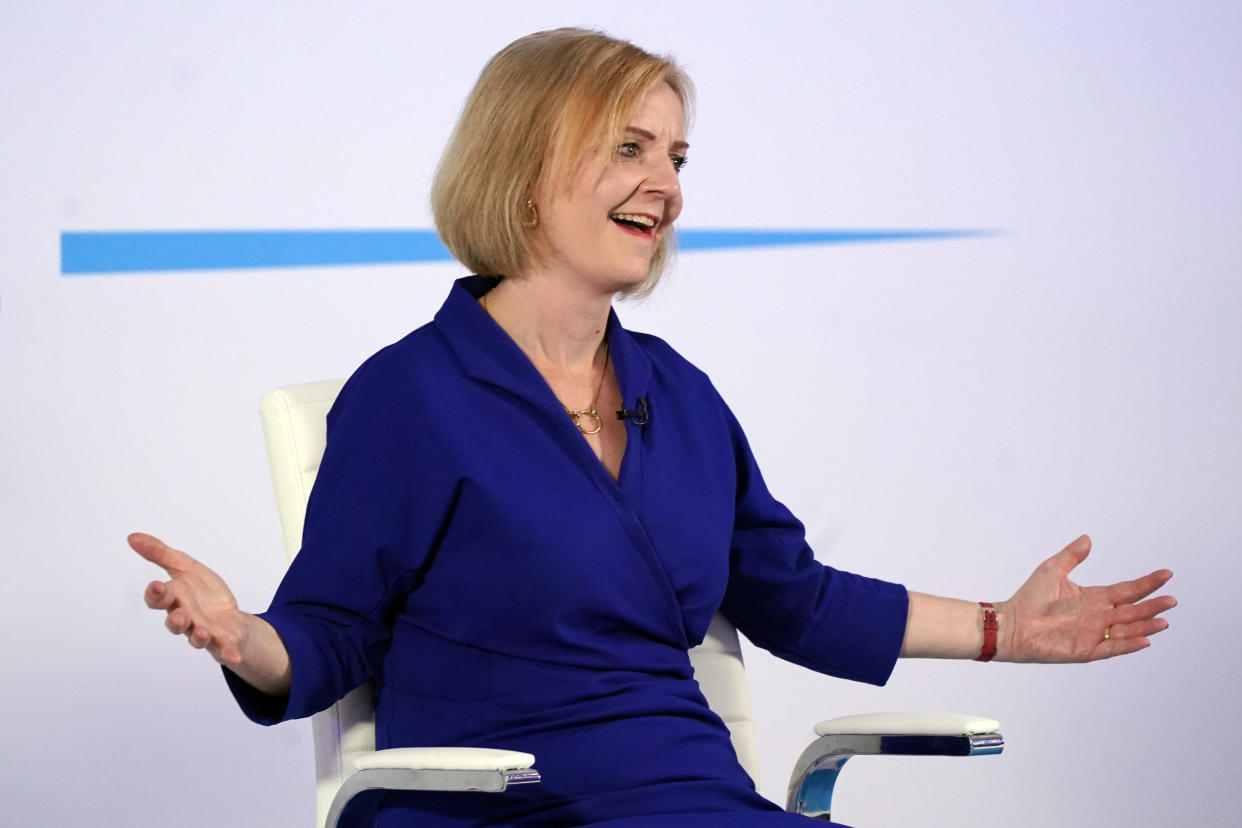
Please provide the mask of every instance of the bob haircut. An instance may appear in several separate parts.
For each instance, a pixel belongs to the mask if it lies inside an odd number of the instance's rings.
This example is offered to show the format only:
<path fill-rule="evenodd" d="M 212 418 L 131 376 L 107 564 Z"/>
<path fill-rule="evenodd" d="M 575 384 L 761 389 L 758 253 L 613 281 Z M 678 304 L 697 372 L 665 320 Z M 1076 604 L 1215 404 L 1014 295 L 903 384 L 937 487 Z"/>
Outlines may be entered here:
<path fill-rule="evenodd" d="M 693 85 L 675 62 L 594 30 L 564 28 L 531 34 L 510 44 L 488 62 L 471 92 L 434 176 L 430 200 L 438 233 L 451 254 L 476 274 L 497 277 L 519 273 L 539 258 L 536 212 L 528 205 L 544 175 L 552 188 L 567 186 L 578 169 L 593 153 L 600 163 L 609 163 L 630 119 L 646 94 L 661 82 L 670 85 L 689 114 Z M 626 295 L 641 296 L 650 293 L 663 270 L 673 235 L 670 228 L 653 255 L 648 278 Z"/>

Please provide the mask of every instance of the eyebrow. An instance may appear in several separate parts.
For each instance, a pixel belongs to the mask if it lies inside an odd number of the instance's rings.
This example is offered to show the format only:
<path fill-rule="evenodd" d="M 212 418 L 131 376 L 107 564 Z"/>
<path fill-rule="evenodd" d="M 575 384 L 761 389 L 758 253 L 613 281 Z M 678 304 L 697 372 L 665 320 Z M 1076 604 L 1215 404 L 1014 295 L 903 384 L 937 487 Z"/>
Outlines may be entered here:
<path fill-rule="evenodd" d="M 652 133 L 639 127 L 630 126 L 626 128 L 626 133 L 636 135 L 652 143 L 657 140 L 656 136 Z M 680 152 L 684 152 L 689 149 L 689 144 L 684 141 L 676 141 L 671 144 L 671 149 Z"/>

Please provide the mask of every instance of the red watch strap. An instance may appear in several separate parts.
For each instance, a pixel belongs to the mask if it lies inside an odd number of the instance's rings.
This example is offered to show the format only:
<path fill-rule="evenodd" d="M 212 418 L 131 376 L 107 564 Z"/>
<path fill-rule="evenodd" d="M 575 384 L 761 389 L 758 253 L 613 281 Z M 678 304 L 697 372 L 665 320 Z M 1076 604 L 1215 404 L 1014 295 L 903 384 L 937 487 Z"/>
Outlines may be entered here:
<path fill-rule="evenodd" d="M 985 602 L 980 602 L 983 614 L 983 623 L 984 639 L 980 655 L 974 660 L 984 662 L 988 662 L 994 657 L 997 651 L 996 645 L 999 626 L 997 615 L 991 603 Z"/>

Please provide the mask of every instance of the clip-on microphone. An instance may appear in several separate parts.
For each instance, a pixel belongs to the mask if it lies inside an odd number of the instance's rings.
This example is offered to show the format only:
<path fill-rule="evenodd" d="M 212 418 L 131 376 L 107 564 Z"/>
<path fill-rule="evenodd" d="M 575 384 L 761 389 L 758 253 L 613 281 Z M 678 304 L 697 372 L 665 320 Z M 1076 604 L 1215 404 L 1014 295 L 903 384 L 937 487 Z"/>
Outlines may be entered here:
<path fill-rule="evenodd" d="M 638 410 L 631 410 L 624 407 L 624 402 L 622 409 L 616 411 L 617 420 L 626 420 L 640 426 L 645 426 L 649 420 L 649 411 L 647 402 L 645 397 L 639 397 L 637 401 Z"/>

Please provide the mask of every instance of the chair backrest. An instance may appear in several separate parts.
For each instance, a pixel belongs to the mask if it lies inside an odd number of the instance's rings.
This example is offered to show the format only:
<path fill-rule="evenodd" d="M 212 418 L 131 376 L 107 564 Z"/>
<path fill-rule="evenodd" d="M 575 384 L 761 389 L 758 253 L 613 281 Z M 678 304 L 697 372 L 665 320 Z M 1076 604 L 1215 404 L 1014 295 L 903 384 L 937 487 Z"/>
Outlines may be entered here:
<path fill-rule="evenodd" d="M 265 396 L 260 406 L 269 461 L 287 559 L 290 563 L 300 548 L 307 503 L 326 443 L 326 416 L 342 386 L 341 379 L 284 386 Z M 691 650 L 690 657 L 701 689 L 711 706 L 729 728 L 735 750 L 743 767 L 758 785 L 758 764 L 748 687 L 736 630 L 725 618 L 716 615 L 702 644 Z M 351 755 L 375 750 L 373 696 L 369 683 L 353 690 L 331 708 L 312 717 L 317 783 L 318 822 L 321 826 L 333 797 L 345 778 L 353 773 Z"/>

